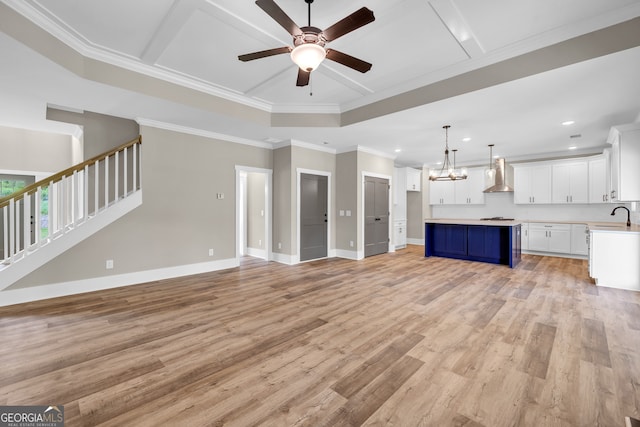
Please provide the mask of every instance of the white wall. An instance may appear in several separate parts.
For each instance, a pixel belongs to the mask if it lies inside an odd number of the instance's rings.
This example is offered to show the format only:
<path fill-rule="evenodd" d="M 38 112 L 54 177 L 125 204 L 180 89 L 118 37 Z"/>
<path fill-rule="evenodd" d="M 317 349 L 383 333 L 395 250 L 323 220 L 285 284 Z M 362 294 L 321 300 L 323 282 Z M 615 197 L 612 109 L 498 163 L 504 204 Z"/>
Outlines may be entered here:
<path fill-rule="evenodd" d="M 630 208 L 631 203 L 611 204 L 541 205 L 517 205 L 513 203 L 513 193 L 486 193 L 484 205 L 447 205 L 443 206 L 437 205 L 432 206 L 432 218 L 454 218 L 469 219 L 499 216 L 521 220 L 564 221 L 591 221 L 614 222 L 626 222 L 626 215 L 619 210 L 614 218 L 610 214 L 614 207 L 620 205 Z"/>

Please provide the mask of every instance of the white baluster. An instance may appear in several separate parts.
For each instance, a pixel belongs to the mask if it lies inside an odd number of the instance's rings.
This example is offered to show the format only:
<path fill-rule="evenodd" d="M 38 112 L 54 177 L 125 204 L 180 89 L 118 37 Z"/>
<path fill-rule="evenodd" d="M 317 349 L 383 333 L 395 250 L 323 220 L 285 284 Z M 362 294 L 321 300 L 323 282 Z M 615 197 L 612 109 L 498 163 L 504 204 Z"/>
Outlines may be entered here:
<path fill-rule="evenodd" d="M 126 197 L 128 193 L 128 149 L 126 146 L 124 149 L 124 163 L 123 172 L 124 170 L 123 177 L 124 182 L 123 189 L 123 197 Z"/>
<path fill-rule="evenodd" d="M 99 166 L 100 162 L 98 161 L 97 160 L 94 164 L 94 198 L 94 216 L 98 214 L 99 210 Z"/>
<path fill-rule="evenodd" d="M 109 156 L 105 157 L 105 172 L 104 176 L 105 180 L 104 184 L 105 198 L 104 196 L 105 202 L 105 209 L 108 207 L 109 203 L 109 194 L 108 196 L 109 190 Z"/>
<path fill-rule="evenodd" d="M 134 144 L 133 147 L 133 160 L 132 181 L 132 190 L 134 193 L 137 189 L 137 156 L 138 144 Z"/>
<path fill-rule="evenodd" d="M 9 216 L 8 218 L 9 213 L 9 209 L 8 204 L 2 207 L 3 231 L 3 261 L 8 259 L 9 257 Z"/>
<path fill-rule="evenodd" d="M 119 177 L 120 173 L 119 166 L 119 151 L 114 154 L 115 159 L 114 178 L 114 202 L 117 202 L 119 198 Z"/>
<path fill-rule="evenodd" d="M 33 226 L 34 230 L 34 243 L 38 248 L 41 244 L 41 208 L 42 202 L 41 204 L 42 194 L 42 187 L 38 186 L 34 196 L 34 222 Z"/>

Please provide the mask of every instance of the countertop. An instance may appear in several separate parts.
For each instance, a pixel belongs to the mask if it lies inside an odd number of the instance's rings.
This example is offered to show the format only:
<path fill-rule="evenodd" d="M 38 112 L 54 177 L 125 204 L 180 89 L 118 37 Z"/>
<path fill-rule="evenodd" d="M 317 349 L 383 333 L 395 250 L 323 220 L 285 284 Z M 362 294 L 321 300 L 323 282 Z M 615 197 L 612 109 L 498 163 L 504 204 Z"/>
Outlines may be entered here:
<path fill-rule="evenodd" d="M 525 223 L 571 224 L 584 224 L 588 226 L 589 231 L 598 232 L 618 232 L 640 233 L 640 225 L 631 223 L 631 227 L 627 228 L 625 222 L 609 222 L 591 221 L 543 220 L 515 219 L 507 221 L 501 220 L 460 219 L 444 218 L 425 218 L 424 223 L 449 224 L 472 225 L 503 226 L 512 226 Z"/>
<path fill-rule="evenodd" d="M 515 220 L 491 220 L 469 219 L 452 219 L 432 218 L 424 219 L 425 223 L 446 224 L 473 225 L 498 226 L 512 226 L 520 224 L 527 221 Z"/>

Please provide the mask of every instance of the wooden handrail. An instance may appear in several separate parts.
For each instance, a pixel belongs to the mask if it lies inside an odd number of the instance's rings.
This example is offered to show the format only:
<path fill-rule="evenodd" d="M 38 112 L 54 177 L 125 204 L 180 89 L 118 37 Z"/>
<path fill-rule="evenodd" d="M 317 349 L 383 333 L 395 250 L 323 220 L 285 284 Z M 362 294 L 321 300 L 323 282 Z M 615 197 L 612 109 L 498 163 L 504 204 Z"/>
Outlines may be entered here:
<path fill-rule="evenodd" d="M 70 175 L 77 171 L 82 171 L 85 167 L 110 156 L 134 145 L 143 143 L 141 135 L 136 138 L 109 151 L 98 155 L 79 164 L 73 166 L 39 181 L 29 185 L 18 191 L 10 195 L 0 199 L 0 208 L 1 208 L 9 203 L 11 199 L 17 198 L 25 194 L 30 194 L 36 191 L 38 187 L 54 182 L 54 183 L 59 181 L 66 176 Z"/>

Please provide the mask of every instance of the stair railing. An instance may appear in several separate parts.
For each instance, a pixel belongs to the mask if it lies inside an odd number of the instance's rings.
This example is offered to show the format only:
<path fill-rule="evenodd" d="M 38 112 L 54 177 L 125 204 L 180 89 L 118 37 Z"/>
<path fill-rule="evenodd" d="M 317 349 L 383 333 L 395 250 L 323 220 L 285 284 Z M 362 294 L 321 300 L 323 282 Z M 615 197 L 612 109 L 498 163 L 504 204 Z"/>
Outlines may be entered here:
<path fill-rule="evenodd" d="M 81 225 L 120 200 L 141 189 L 141 135 L 135 139 L 111 150 L 32 184 L 5 198 L 0 198 L 0 263 L 6 266 L 25 257 L 42 246 L 50 243 L 58 237 Z"/>

